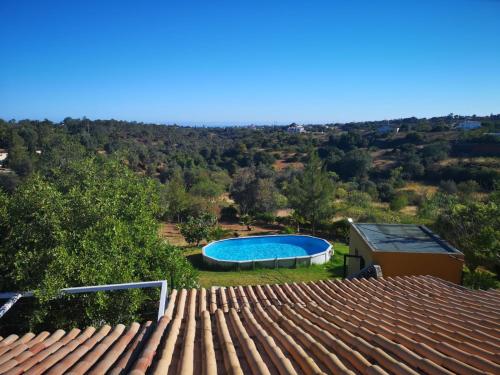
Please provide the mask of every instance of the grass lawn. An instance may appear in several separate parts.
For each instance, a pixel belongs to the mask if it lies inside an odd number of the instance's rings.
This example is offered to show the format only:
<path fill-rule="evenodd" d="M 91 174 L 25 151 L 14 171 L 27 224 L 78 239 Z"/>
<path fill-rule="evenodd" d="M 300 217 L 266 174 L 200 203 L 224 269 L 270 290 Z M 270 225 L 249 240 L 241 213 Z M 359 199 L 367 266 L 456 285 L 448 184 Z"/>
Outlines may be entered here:
<path fill-rule="evenodd" d="M 331 278 L 337 278 L 342 277 L 343 267 L 343 254 L 349 253 L 348 245 L 341 243 L 333 243 L 334 254 L 331 260 L 327 264 L 321 265 L 313 265 L 309 267 L 301 267 L 294 269 L 283 268 L 273 269 L 264 269 L 233 271 L 215 271 L 206 268 L 203 262 L 200 248 L 187 248 L 185 254 L 199 273 L 199 282 L 201 287 L 207 288 L 214 286 L 251 285 L 310 281 L 314 281 Z"/>

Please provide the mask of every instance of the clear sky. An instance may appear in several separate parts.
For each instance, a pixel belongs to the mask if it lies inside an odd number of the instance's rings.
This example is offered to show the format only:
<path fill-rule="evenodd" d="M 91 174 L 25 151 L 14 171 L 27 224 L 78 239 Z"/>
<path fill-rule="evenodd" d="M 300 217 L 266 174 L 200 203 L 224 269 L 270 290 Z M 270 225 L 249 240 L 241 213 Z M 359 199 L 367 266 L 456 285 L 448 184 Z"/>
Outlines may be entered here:
<path fill-rule="evenodd" d="M 23 118 L 61 120 L 65 117 L 111 118 L 150 122 L 190 124 L 317 123 L 435 115 L 500 113 L 500 1 L 488 0 L 311 1 L 235 0 L 226 1 L 70 0 L 0 0 L 0 119 Z"/>

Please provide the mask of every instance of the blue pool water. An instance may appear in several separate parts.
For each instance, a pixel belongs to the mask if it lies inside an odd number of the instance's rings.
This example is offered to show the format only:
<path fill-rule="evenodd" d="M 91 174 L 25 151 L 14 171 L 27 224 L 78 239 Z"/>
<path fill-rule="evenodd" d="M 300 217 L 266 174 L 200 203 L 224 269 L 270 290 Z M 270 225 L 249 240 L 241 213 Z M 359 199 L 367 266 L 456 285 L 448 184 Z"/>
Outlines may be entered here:
<path fill-rule="evenodd" d="M 204 251 L 205 255 L 215 259 L 237 261 L 300 257 L 305 256 L 309 256 L 323 252 L 329 248 L 329 243 L 322 239 L 308 236 L 288 235 L 280 235 L 276 236 L 262 236 L 239 238 L 218 241 L 205 246 Z"/>

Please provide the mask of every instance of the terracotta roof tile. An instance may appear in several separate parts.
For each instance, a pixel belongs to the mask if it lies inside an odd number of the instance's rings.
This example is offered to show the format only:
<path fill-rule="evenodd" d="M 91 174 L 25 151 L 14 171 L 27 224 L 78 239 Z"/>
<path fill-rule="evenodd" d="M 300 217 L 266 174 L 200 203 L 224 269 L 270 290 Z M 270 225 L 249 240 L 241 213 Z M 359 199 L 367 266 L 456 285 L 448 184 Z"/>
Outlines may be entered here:
<path fill-rule="evenodd" d="M 94 329 L 48 332 L 0 337 L 0 374 L 40 373 L 99 374 L 197 374 L 210 375 L 226 373 L 235 374 L 422 374 L 500 374 L 500 291 L 474 291 L 428 276 L 340 281 L 330 280 L 316 282 L 185 290 L 172 290 L 164 317 L 157 323 L 133 324 L 127 328 L 122 325 Z"/>

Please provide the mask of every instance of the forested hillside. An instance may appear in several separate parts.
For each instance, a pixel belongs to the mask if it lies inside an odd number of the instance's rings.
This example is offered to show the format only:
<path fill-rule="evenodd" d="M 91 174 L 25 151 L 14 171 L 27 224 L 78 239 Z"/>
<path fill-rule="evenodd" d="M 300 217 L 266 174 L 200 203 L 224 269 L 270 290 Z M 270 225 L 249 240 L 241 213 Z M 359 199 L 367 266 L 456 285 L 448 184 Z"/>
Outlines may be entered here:
<path fill-rule="evenodd" d="M 455 127 L 466 118 L 451 115 L 428 119 L 408 118 L 388 121 L 304 126 L 304 132 L 290 132 L 287 126 L 215 127 L 189 127 L 148 124 L 110 120 L 66 119 L 60 123 L 45 121 L 0 121 L 0 151 L 4 158 L 0 163 L 0 270 L 4 276 L 0 284 L 2 290 L 38 289 L 40 298 L 37 315 L 28 314 L 30 324 L 65 321 L 57 313 L 51 300 L 60 287 L 166 277 L 177 286 L 196 286 L 196 273 L 179 250 L 161 241 L 158 236 L 160 222 L 178 225 L 187 242 L 197 246 L 200 242 L 227 236 L 229 231 L 220 223 L 243 223 L 250 231 L 255 224 L 272 225 L 280 231 L 290 233 L 301 231 L 318 232 L 329 238 L 346 242 L 348 216 L 357 221 L 399 223 L 420 223 L 429 225 L 465 253 L 467 266 L 466 283 L 478 287 L 493 286 L 499 269 L 500 237 L 500 135 L 500 115 L 473 118 L 481 123 L 481 128 L 464 131 Z M 150 294 L 137 294 L 126 297 L 91 297 L 74 306 L 76 321 L 90 323 L 102 318 L 124 320 L 135 318 L 143 312 Z M 121 306 L 122 314 L 115 314 L 117 306 Z"/>

